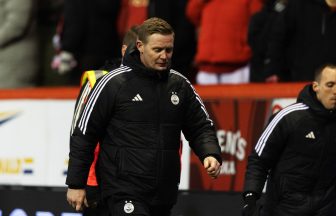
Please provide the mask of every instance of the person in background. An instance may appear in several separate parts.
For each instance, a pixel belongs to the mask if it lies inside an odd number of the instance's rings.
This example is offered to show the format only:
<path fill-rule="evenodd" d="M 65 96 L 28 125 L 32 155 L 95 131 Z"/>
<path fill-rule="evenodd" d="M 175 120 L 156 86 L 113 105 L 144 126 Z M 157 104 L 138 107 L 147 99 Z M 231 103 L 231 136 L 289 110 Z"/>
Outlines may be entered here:
<path fill-rule="evenodd" d="M 100 148 L 98 142 L 94 152 L 94 160 L 91 165 L 88 177 L 86 189 L 86 201 L 89 208 L 84 209 L 83 216 L 96 215 L 102 216 L 104 215 L 108 216 L 108 209 L 102 198 L 98 180 L 99 178 L 99 173 L 96 169 L 96 165 Z M 82 75 L 81 84 L 81 89 L 76 101 L 75 110 L 70 134 L 73 134 L 74 127 L 78 124 L 78 120 L 79 116 L 82 112 L 85 104 L 87 102 L 88 96 L 96 82 L 110 71 L 117 68 L 121 65 L 121 61 L 113 59 L 107 62 L 100 70 L 95 70 L 87 71 Z M 121 50 L 121 56 L 124 57 L 127 47 L 131 48 L 132 45 L 134 48 L 137 38 L 137 26 L 132 26 L 126 33 L 123 40 Z"/>
<path fill-rule="evenodd" d="M 314 71 L 322 65 L 328 62 L 336 65 L 336 54 L 334 50 L 336 49 L 336 0 L 297 0 L 293 1 L 289 0 L 287 4 L 286 9 L 281 12 L 273 25 L 265 60 L 263 73 L 266 78 L 266 82 L 293 82 L 310 81 L 314 80 Z"/>
<path fill-rule="evenodd" d="M 221 154 L 213 123 L 205 109 L 204 105 L 193 87 L 187 79 L 178 72 L 170 68 L 170 62 L 173 54 L 174 32 L 171 26 L 164 20 L 157 18 L 150 18 L 138 27 L 138 39 L 136 43 L 136 49 L 128 51 L 123 59 L 123 65 L 102 78 L 93 88 L 70 141 L 70 158 L 66 183 L 68 187 L 67 198 L 69 204 L 77 210 L 81 210 L 85 203 L 85 187 L 89 169 L 92 162 L 94 149 L 98 140 L 101 147 L 98 161 L 99 173 L 103 196 L 107 201 L 111 215 L 115 216 L 128 214 L 153 216 L 159 215 L 163 216 L 170 215 L 171 210 L 177 199 L 178 187 L 180 179 L 180 133 L 183 132 L 191 147 L 204 165 L 205 169 L 212 178 L 217 178 L 220 172 Z"/>
<path fill-rule="evenodd" d="M 330 216 L 335 215 L 336 191 L 336 156 L 336 65 L 328 64 L 317 70 L 312 84 L 307 84 L 298 95 L 297 102 L 283 109 L 271 117 L 269 123 L 260 137 L 253 151 L 249 157 L 247 166 L 243 196 L 245 203 L 243 210 L 246 216 L 253 216 L 256 210 L 256 202 L 261 196 L 264 185 L 267 180 L 264 204 L 259 215 L 263 216 L 278 215 L 276 216 L 299 215 Z"/>
<path fill-rule="evenodd" d="M 249 24 L 248 35 L 248 43 L 252 51 L 252 55 L 250 61 L 250 82 L 265 82 L 267 78 L 263 72 L 264 70 L 264 63 L 266 59 L 267 61 L 266 55 L 268 47 L 272 29 L 279 15 L 286 7 L 288 0 L 266 0 L 261 10 L 256 13 L 252 16 Z"/>
<path fill-rule="evenodd" d="M 227 0 L 223 1 L 219 0 L 189 0 L 186 9 L 187 16 L 194 25 L 198 28 L 197 49 L 195 60 L 196 65 L 198 68 L 198 72 L 196 76 L 196 83 L 202 85 L 230 83 L 244 83 L 249 82 L 249 63 L 251 56 L 251 51 L 247 42 L 248 26 L 251 16 L 261 9 L 263 0 Z"/>
<path fill-rule="evenodd" d="M 53 61 L 52 65 L 55 70 L 61 75 L 67 76 L 68 81 L 67 81 L 66 85 L 77 85 L 83 71 L 92 70 L 96 69 L 102 66 L 107 59 L 113 59 L 120 56 L 119 50 L 121 45 L 116 28 L 117 24 L 117 18 L 120 7 L 120 0 L 116 0 L 112 1 L 108 0 L 99 0 L 95 1 L 87 0 L 66 0 L 64 3 L 64 13 L 61 19 L 60 41 L 59 46 L 59 52 Z"/>
<path fill-rule="evenodd" d="M 34 0 L 1 0 L 0 5 L 0 88 L 12 88 L 31 87 L 36 85 L 36 80 L 39 68 L 39 61 L 37 37 L 36 24 L 36 6 Z"/>

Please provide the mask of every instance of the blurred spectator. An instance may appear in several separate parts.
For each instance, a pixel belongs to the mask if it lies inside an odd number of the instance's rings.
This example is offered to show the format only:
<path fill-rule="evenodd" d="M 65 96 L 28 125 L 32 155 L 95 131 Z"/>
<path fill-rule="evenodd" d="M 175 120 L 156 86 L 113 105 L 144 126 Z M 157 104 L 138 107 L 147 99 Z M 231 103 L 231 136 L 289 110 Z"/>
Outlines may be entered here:
<path fill-rule="evenodd" d="M 36 84 L 35 77 L 38 71 L 38 61 L 39 61 L 36 29 L 35 2 L 34 0 L 1 0 L 0 3 L 0 88 L 13 88 L 33 86 Z"/>
<path fill-rule="evenodd" d="M 194 79 L 195 74 L 194 70 L 193 61 L 196 50 L 196 41 L 195 28 L 191 22 L 190 22 L 185 13 L 188 1 L 189 0 L 151 0 L 149 4 L 149 17 L 158 17 L 163 19 L 167 21 L 174 28 L 175 32 L 174 51 L 172 59 L 172 68 L 173 68 L 184 75 L 194 83 Z"/>
<path fill-rule="evenodd" d="M 247 41 L 247 34 L 250 18 L 255 12 L 259 11 L 262 5 L 262 0 L 228 0 L 224 1 L 220 0 L 189 0 L 187 7 L 187 16 L 198 28 L 198 43 L 196 56 L 195 60 L 199 70 L 195 81 L 200 84 L 241 83 L 249 82 L 249 68 L 248 64 L 251 56 L 251 51 Z"/>
<path fill-rule="evenodd" d="M 48 86 L 55 85 L 62 85 L 65 81 L 65 76 L 60 76 L 54 72 L 50 66 L 51 59 L 52 59 L 55 53 L 55 50 L 51 42 L 52 38 L 55 33 L 55 29 L 63 12 L 64 0 L 38 0 L 37 23 L 39 38 L 40 70 L 38 78 L 38 85 Z"/>
<path fill-rule="evenodd" d="M 148 17 L 148 11 L 147 13 L 149 2 L 149 0 L 121 0 L 121 6 L 119 11 L 118 22 L 117 24 L 119 36 L 121 38 L 123 38 L 127 31 L 133 26 L 139 25 L 143 23 Z"/>
<path fill-rule="evenodd" d="M 252 52 L 252 56 L 250 62 L 250 82 L 264 82 L 266 78 L 263 73 L 264 69 L 264 62 L 266 58 L 267 47 L 270 36 L 270 33 L 276 19 L 280 12 L 284 10 L 287 4 L 288 0 L 266 0 L 263 7 L 260 11 L 256 13 L 252 16 L 249 24 L 248 37 L 248 42 L 251 48 Z"/>
<path fill-rule="evenodd" d="M 268 82 L 285 81 L 312 81 L 314 78 L 314 72 L 317 68 L 326 63 L 336 63 L 336 1 L 334 0 L 294 0 L 288 2 L 286 9 L 281 13 L 273 26 L 274 27 L 270 38 L 269 48 L 267 54 L 268 58 L 265 62 L 265 68 L 264 72 Z"/>
<path fill-rule="evenodd" d="M 59 54 L 54 60 L 53 65 L 57 70 L 59 74 L 65 74 L 69 76 L 68 85 L 78 85 L 82 72 L 92 69 L 96 69 L 104 65 L 105 59 L 112 59 L 120 56 L 119 47 L 121 46 L 117 31 L 117 18 L 120 7 L 120 0 L 111 1 L 109 0 L 98 0 L 94 1 L 88 0 L 66 0 L 64 3 L 64 20 L 60 42 L 61 50 Z"/>

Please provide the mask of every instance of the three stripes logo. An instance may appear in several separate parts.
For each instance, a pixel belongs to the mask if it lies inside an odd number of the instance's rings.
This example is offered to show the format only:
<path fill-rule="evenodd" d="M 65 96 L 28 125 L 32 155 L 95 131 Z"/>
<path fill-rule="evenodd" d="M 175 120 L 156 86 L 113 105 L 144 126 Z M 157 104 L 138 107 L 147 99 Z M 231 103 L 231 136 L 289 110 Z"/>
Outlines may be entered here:
<path fill-rule="evenodd" d="M 309 139 L 315 139 L 315 135 L 314 135 L 313 131 L 312 131 L 308 133 L 305 137 Z"/>
<path fill-rule="evenodd" d="M 134 101 L 143 101 L 142 97 L 138 94 L 131 100 Z"/>

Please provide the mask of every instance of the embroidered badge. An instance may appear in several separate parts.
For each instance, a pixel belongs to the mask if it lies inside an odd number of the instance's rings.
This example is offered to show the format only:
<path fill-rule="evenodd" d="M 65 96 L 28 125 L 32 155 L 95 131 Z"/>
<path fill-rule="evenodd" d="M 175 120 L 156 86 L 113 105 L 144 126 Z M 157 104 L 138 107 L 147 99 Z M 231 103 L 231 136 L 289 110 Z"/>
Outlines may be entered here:
<path fill-rule="evenodd" d="M 124 210 L 125 213 L 129 214 L 133 212 L 134 210 L 134 204 L 133 206 L 132 201 L 125 201 Z"/>
<path fill-rule="evenodd" d="M 174 105 L 178 105 L 179 103 L 179 97 L 177 96 L 177 92 L 172 92 L 171 101 Z"/>

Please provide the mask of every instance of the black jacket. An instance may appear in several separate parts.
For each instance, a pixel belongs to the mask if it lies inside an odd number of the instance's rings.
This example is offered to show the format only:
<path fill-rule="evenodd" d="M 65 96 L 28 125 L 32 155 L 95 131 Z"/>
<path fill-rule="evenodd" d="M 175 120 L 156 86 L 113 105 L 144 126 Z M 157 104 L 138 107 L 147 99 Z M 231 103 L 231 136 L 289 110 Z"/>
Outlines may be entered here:
<path fill-rule="evenodd" d="M 172 70 L 161 72 L 148 70 L 141 64 L 137 50 L 125 56 L 121 67 L 107 74 L 94 86 L 82 115 L 70 141 L 70 159 L 66 184 L 73 188 L 81 188 L 86 184 L 87 174 L 92 160 L 93 150 L 98 140 L 101 144 L 98 165 L 101 178 L 101 184 L 104 196 L 112 196 L 116 199 L 130 198 L 147 201 L 151 204 L 172 204 L 176 202 L 180 173 L 180 136 L 182 130 L 191 147 L 202 161 L 207 155 L 213 155 L 221 162 L 220 150 L 212 121 L 209 117 L 201 100 L 188 80 L 178 72 Z"/>
<path fill-rule="evenodd" d="M 261 136 L 248 160 L 248 165 L 246 173 L 244 191 L 256 192 L 260 196 L 268 174 L 269 176 L 267 187 L 266 194 L 270 194 L 271 199 L 281 200 L 288 198 L 288 194 L 298 193 L 313 194 L 317 191 L 325 191 L 329 188 L 334 187 L 336 182 L 336 122 L 336 116 L 335 111 L 331 111 L 324 108 L 322 104 L 316 99 L 316 95 L 312 90 L 311 85 L 307 85 L 301 92 L 296 103 L 287 107 L 275 114 Z"/>
<path fill-rule="evenodd" d="M 312 81 L 314 78 L 314 73 L 317 68 L 326 63 L 336 63 L 336 12 L 329 7 L 324 0 L 289 0 L 286 8 L 279 16 L 273 26 L 273 30 L 271 34 L 269 47 L 267 55 L 270 59 L 265 62 L 265 77 L 273 74 L 277 74 L 285 80 L 294 81 Z M 284 74 L 288 69 L 290 74 Z"/>

